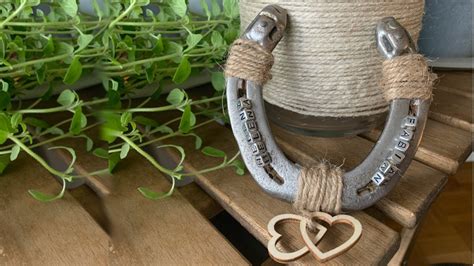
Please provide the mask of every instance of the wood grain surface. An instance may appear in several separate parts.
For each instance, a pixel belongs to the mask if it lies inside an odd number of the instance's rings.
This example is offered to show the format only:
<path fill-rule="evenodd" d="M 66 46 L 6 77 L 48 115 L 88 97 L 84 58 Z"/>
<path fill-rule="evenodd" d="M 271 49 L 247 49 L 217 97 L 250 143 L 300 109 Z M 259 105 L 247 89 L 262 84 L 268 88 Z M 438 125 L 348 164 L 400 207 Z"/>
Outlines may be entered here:
<path fill-rule="evenodd" d="M 21 155 L 18 159 L 8 167 L 6 171 L 0 178 L 0 265 L 75 265 L 79 262 L 85 265 L 106 265 L 109 257 L 109 237 L 92 218 L 76 201 L 67 191 L 64 198 L 49 203 L 40 202 L 32 198 L 28 193 L 28 189 L 34 189 L 46 193 L 58 193 L 61 189 L 60 184 L 45 170 L 30 158 Z"/>
<path fill-rule="evenodd" d="M 472 72 L 469 72 L 439 72 L 439 86 L 442 89 L 435 89 L 434 93 L 432 106 L 429 113 L 430 118 L 452 126 L 460 128 L 473 133 L 472 108 Z"/>
<path fill-rule="evenodd" d="M 212 196 L 250 232 L 261 242 L 265 245 L 270 238 L 266 227 L 271 218 L 278 214 L 294 212 L 290 204 L 271 197 L 261 189 L 248 173 L 243 176 L 237 176 L 231 167 L 213 172 L 196 175 L 196 182 L 208 193 Z M 352 214 L 362 223 L 363 231 L 360 241 L 348 252 L 326 263 L 329 264 L 355 264 L 370 265 L 380 263 L 387 263 L 397 250 L 400 240 L 398 234 L 394 231 L 363 212 L 359 212 Z M 197 133 L 202 136 L 205 141 L 204 145 L 216 147 L 225 151 L 229 156 L 237 151 L 237 146 L 229 129 L 215 123 L 208 126 L 198 129 Z M 338 226 L 327 231 L 328 236 L 320 243 L 322 250 L 327 250 L 345 241 L 352 233 L 350 227 Z M 207 157 L 197 151 L 187 154 L 186 169 L 193 172 L 210 166 L 220 164 L 219 159 Z M 279 247 L 287 251 L 293 250 L 302 244 L 297 226 L 278 229 L 284 231 L 289 240 L 284 242 Z M 307 255 L 296 263 L 307 264 L 314 264 L 315 262 L 311 255 Z M 193 143 L 180 138 L 180 140 L 173 141 L 191 149 Z"/>
<path fill-rule="evenodd" d="M 159 263 L 164 265 L 177 264 L 229 264 L 244 265 L 248 263 L 207 220 L 176 190 L 171 197 L 161 200 L 151 200 L 144 197 L 137 191 L 137 187 L 144 186 L 158 192 L 168 190 L 171 184 L 159 171 L 154 168 L 142 157 L 131 150 L 126 159 L 118 165 L 113 175 L 109 176 L 95 176 L 90 182 L 93 187 L 100 190 L 104 188 L 107 193 L 101 193 L 105 212 L 108 222 L 108 228 L 112 241 L 110 249 L 110 263 L 114 265 L 129 265 L 144 264 L 149 265 Z M 78 158 L 75 168 L 78 174 L 84 174 L 106 168 L 108 163 L 85 151 L 85 142 L 70 139 L 60 141 L 54 144 L 67 146 L 75 148 Z M 95 129 L 86 133 L 90 136 L 98 136 Z M 65 158 L 59 150 L 58 158 Z"/>
<path fill-rule="evenodd" d="M 437 87 L 442 87 L 462 91 L 468 93 L 472 97 L 473 88 L 472 84 L 473 84 L 473 71 L 441 71 L 439 70 L 434 72 L 438 73 L 437 74 L 439 79 Z"/>

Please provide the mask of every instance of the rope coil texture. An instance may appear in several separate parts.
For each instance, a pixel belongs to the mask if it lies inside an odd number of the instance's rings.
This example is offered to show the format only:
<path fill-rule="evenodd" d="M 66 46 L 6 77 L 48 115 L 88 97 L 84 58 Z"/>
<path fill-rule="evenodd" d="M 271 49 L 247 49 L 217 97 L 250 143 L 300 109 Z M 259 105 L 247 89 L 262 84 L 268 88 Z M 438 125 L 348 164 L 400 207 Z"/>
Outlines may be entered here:
<path fill-rule="evenodd" d="M 381 86 L 384 91 L 386 100 L 389 102 L 392 100 L 401 98 L 406 99 L 412 99 L 416 98 L 421 99 L 431 99 L 433 84 L 437 78 L 435 73 L 431 73 L 424 57 L 419 54 L 410 54 L 408 55 L 400 56 L 393 59 L 384 61 L 382 68 L 383 78 L 382 76 Z"/>
<path fill-rule="evenodd" d="M 381 114 L 389 110 L 380 85 L 382 74 L 380 66 L 383 60 L 376 48 L 374 30 L 376 24 L 382 17 L 393 16 L 406 28 L 416 43 L 421 27 L 421 20 L 424 8 L 424 0 L 310 0 L 240 0 L 241 24 L 244 29 L 249 24 L 263 7 L 269 4 L 278 4 L 289 12 L 289 20 L 285 36 L 273 52 L 275 63 L 272 69 L 273 78 L 267 83 L 263 92 L 266 101 L 281 108 L 301 114 L 319 117 L 357 117 Z"/>
<path fill-rule="evenodd" d="M 341 210 L 341 203 L 343 184 L 342 178 L 345 172 L 339 167 L 333 165 L 325 160 L 315 165 L 302 169 L 298 179 L 299 181 L 297 195 L 293 204 L 294 209 L 306 218 L 311 217 L 311 213 L 321 211 L 332 214 L 338 214 Z M 310 230 L 315 228 L 315 226 L 310 220 L 308 224 Z"/>
<path fill-rule="evenodd" d="M 274 60 L 272 53 L 267 51 L 259 44 L 253 41 L 237 39 L 230 49 L 225 69 L 225 75 L 236 77 L 254 82 L 259 85 L 265 84 L 271 77 L 270 70 L 273 66 Z"/>

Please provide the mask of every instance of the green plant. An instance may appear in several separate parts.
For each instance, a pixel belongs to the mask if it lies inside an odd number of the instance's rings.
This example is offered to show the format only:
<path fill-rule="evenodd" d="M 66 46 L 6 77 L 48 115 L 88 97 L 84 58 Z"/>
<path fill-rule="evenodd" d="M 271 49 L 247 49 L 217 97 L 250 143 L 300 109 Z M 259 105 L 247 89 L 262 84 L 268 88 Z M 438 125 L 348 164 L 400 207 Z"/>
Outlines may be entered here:
<path fill-rule="evenodd" d="M 138 189 L 147 198 L 156 199 L 171 195 L 174 188 L 174 181 L 186 175 L 202 173 L 231 166 L 236 168 L 237 174 L 243 174 L 244 167 L 237 154 L 228 159 L 227 155 L 216 148 L 205 147 L 201 150 L 206 155 L 222 158 L 222 164 L 193 173 L 183 173 L 183 167 L 186 151 L 180 146 L 172 144 L 162 145 L 157 148 L 173 148 L 180 156 L 180 161 L 174 169 L 168 169 L 159 164 L 143 147 L 176 137 L 194 137 L 195 149 L 200 149 L 203 141 L 194 130 L 217 119 L 227 120 L 222 111 L 224 84 L 223 74 L 215 68 L 223 61 L 228 46 L 238 35 L 238 10 L 236 1 L 224 0 L 223 9 L 213 0 L 210 6 L 201 0 L 204 16 L 192 13 L 187 9 L 185 0 L 156 1 L 131 0 L 127 1 L 105 1 L 102 7 L 94 1 L 95 15 L 80 14 L 75 0 L 48 1 L 8 0 L 0 6 L 0 145 L 0 173 L 23 151 L 63 182 L 63 189 L 56 195 L 48 195 L 30 189 L 30 194 L 38 200 L 47 201 L 58 199 L 64 194 L 67 183 L 80 176 L 74 174 L 75 150 L 69 147 L 53 146 L 48 149 L 62 149 L 70 154 L 71 161 L 66 171 L 57 171 L 32 149 L 68 138 L 80 138 L 86 140 L 86 149 L 98 157 L 108 161 L 108 169 L 98 169 L 91 174 L 111 173 L 119 161 L 126 159 L 129 151 L 134 150 L 142 156 L 159 171 L 172 177 L 171 189 L 167 192 L 155 192 L 145 188 Z M 165 84 L 181 84 L 194 75 L 199 75 L 204 72 L 211 72 L 214 95 L 192 100 L 183 89 L 174 89 L 167 95 L 162 92 Z M 77 85 L 85 75 L 97 75 L 102 81 L 106 96 L 93 99 L 82 99 L 79 92 L 63 88 L 51 107 L 54 90 L 63 85 Z M 156 88 L 150 96 L 137 103 L 130 99 L 147 85 Z M 87 131 L 99 127 L 101 139 L 109 144 L 107 149 L 93 142 Z M 50 113 L 70 114 L 63 121 L 50 125 L 45 118 Z M 160 112 L 173 113 L 174 117 L 161 124 L 150 115 Z M 24 107 L 24 98 L 36 93 L 38 95 Z M 46 4 L 50 11 L 45 13 L 38 4 Z M 43 84 L 45 89 L 38 94 L 39 86 Z"/>

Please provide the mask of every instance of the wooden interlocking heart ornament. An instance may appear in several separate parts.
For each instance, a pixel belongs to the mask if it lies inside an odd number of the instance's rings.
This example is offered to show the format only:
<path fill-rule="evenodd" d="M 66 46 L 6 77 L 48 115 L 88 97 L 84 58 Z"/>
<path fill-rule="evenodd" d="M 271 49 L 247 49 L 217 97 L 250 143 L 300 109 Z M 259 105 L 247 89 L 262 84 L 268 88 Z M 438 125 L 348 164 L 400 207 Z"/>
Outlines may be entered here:
<path fill-rule="evenodd" d="M 293 222 L 297 221 L 300 222 L 300 226 L 303 222 L 304 218 L 298 215 L 290 214 L 283 214 L 275 216 L 271 219 L 267 226 L 267 230 L 271 236 L 271 238 L 268 243 L 268 247 L 269 255 L 276 261 L 280 263 L 287 263 L 296 260 L 300 258 L 309 252 L 308 244 L 297 251 L 286 253 L 281 251 L 277 249 L 276 245 L 281 238 L 283 236 L 277 232 L 276 233 L 275 227 L 277 224 L 287 222 Z M 318 233 L 315 237 L 314 242 L 317 243 L 322 239 L 327 230 L 324 226 L 317 224 L 316 227 L 318 229 Z M 305 235 L 309 240 L 312 243 L 310 238 L 305 229 Z"/>
<path fill-rule="evenodd" d="M 323 262 L 327 261 L 343 253 L 349 249 L 359 240 L 362 233 L 362 226 L 360 222 L 352 216 L 346 215 L 342 215 L 332 216 L 326 213 L 316 212 L 311 215 L 313 220 L 314 218 L 327 222 L 330 226 L 332 225 L 341 223 L 350 225 L 354 230 L 352 236 L 346 241 L 340 245 L 326 252 L 322 252 L 310 238 L 307 231 L 307 220 L 301 220 L 300 227 L 300 231 L 302 235 L 304 241 L 306 245 L 309 249 L 313 255 L 318 261 Z"/>

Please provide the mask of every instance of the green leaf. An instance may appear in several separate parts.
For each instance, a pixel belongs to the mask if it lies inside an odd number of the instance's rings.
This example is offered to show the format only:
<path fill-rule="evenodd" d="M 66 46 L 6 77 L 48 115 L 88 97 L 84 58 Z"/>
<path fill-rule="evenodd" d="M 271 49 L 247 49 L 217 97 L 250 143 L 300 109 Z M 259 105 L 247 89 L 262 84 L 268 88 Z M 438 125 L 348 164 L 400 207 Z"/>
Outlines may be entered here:
<path fill-rule="evenodd" d="M 100 132 L 100 138 L 105 141 L 107 141 L 109 144 L 115 141 L 121 132 L 107 127 L 101 127 Z"/>
<path fill-rule="evenodd" d="M 187 8 L 186 1 L 184 0 L 167 0 L 168 3 L 174 13 L 180 17 L 184 17 L 186 14 Z"/>
<path fill-rule="evenodd" d="M 211 0 L 211 12 L 214 17 L 216 17 L 220 15 L 221 11 L 221 9 L 217 1 L 218 0 Z"/>
<path fill-rule="evenodd" d="M 200 0 L 200 4 L 202 9 L 206 16 L 207 16 L 207 17 L 209 21 L 212 15 L 209 9 L 209 7 L 206 0 Z"/>
<path fill-rule="evenodd" d="M 195 134 L 190 134 L 195 137 L 195 149 L 197 150 L 201 148 L 203 140 L 202 142 L 202 138 Z"/>
<path fill-rule="evenodd" d="M 31 196 L 37 200 L 44 202 L 47 202 L 55 200 L 58 196 L 56 195 L 50 195 L 43 193 L 39 191 L 34 190 L 30 190 L 28 191 Z"/>
<path fill-rule="evenodd" d="M 121 115 L 120 120 L 121 124 L 123 127 L 127 127 L 128 125 L 132 120 L 132 113 L 126 111 Z"/>
<path fill-rule="evenodd" d="M 119 153 L 110 153 L 108 157 L 108 165 L 109 173 L 112 173 L 114 169 L 115 169 L 117 165 L 120 161 L 120 157 Z"/>
<path fill-rule="evenodd" d="M 11 120 L 10 116 L 6 115 L 8 114 L 4 112 L 0 112 L 0 130 L 2 130 L 6 131 L 11 132 Z"/>
<path fill-rule="evenodd" d="M 21 151 L 20 146 L 16 145 L 15 144 L 12 148 L 10 155 L 10 161 L 12 161 L 16 160 L 20 152 Z"/>
<path fill-rule="evenodd" d="M 188 46 L 186 50 L 188 51 L 195 47 L 202 39 L 203 37 L 203 35 L 199 34 L 195 34 L 191 33 L 187 36 L 186 41 L 186 43 Z"/>
<path fill-rule="evenodd" d="M 10 95 L 9 93 L 2 90 L 1 92 L 0 90 L 0 110 L 4 110 L 10 105 L 11 99 Z"/>
<path fill-rule="evenodd" d="M 22 121 L 22 114 L 20 113 L 16 113 L 12 115 L 11 120 L 11 124 L 12 128 L 17 128 L 18 126 Z"/>
<path fill-rule="evenodd" d="M 97 0 L 92 0 L 92 4 L 93 8 L 96 13 L 98 18 L 99 18 L 99 21 L 101 21 L 103 16 L 102 8 L 98 5 Z"/>
<path fill-rule="evenodd" d="M 113 79 L 108 79 L 102 84 L 104 85 L 106 90 L 109 91 L 109 90 L 116 91 L 118 90 L 119 84 L 118 82 Z"/>
<path fill-rule="evenodd" d="M 170 134 L 174 132 L 173 129 L 170 128 L 170 127 L 163 125 L 156 128 L 156 130 L 157 132 L 165 134 Z"/>
<path fill-rule="evenodd" d="M 24 118 L 23 122 L 28 125 L 43 129 L 46 129 L 50 127 L 49 123 L 46 122 L 46 121 L 33 117 L 29 116 Z"/>
<path fill-rule="evenodd" d="M 107 105 L 108 108 L 116 109 L 120 108 L 121 104 L 121 100 L 119 92 L 118 92 L 114 90 L 108 90 L 107 92 L 107 96 L 108 100 Z"/>
<path fill-rule="evenodd" d="M 86 140 L 86 151 L 89 152 L 91 151 L 94 145 L 94 144 L 93 140 L 86 135 L 82 135 Z"/>
<path fill-rule="evenodd" d="M 0 78 L 1 90 L 1 91 L 8 92 L 9 87 L 9 83 L 4 81 L 1 79 Z"/>
<path fill-rule="evenodd" d="M 74 102 L 76 98 L 76 94 L 72 91 L 68 89 L 61 92 L 61 93 L 58 97 L 57 101 L 60 105 L 65 106 L 71 106 Z"/>
<path fill-rule="evenodd" d="M 130 150 L 130 145 L 128 143 L 124 143 L 121 148 L 120 153 L 120 159 L 122 159 L 126 158 Z"/>
<path fill-rule="evenodd" d="M 189 62 L 187 57 L 183 57 L 183 58 L 178 66 L 178 67 L 173 77 L 173 82 L 177 83 L 175 84 L 180 84 L 187 80 L 191 73 L 191 66 Z"/>
<path fill-rule="evenodd" d="M 224 91 L 225 87 L 225 80 L 223 72 L 212 72 L 211 77 L 211 82 L 213 86 L 216 91 Z"/>
<path fill-rule="evenodd" d="M 151 64 L 148 68 L 145 69 L 145 75 L 147 80 L 149 84 L 153 83 L 153 82 L 155 79 L 155 64 Z"/>
<path fill-rule="evenodd" d="M 153 47 L 153 52 L 158 55 L 162 53 L 164 50 L 163 38 L 162 37 L 160 33 L 159 35 L 155 36 L 154 35 L 152 36 L 156 39 L 154 49 Z"/>
<path fill-rule="evenodd" d="M 137 123 L 145 126 L 158 127 L 159 125 L 159 123 L 152 119 L 142 116 L 135 116 L 133 120 Z"/>
<path fill-rule="evenodd" d="M 224 32 L 224 38 L 227 43 L 230 44 L 239 36 L 239 30 L 235 28 L 230 28 Z"/>
<path fill-rule="evenodd" d="M 179 131 L 183 133 L 187 133 L 191 131 L 192 127 L 195 125 L 196 121 L 195 115 L 192 113 L 190 104 L 189 106 L 188 104 L 185 108 L 180 121 L 179 127 Z"/>
<path fill-rule="evenodd" d="M 74 113 L 70 126 L 69 131 L 75 135 L 78 135 L 81 131 L 87 124 L 87 117 L 83 114 L 81 105 L 75 108 Z"/>
<path fill-rule="evenodd" d="M 3 174 L 4 171 L 9 164 L 10 162 L 10 158 L 9 156 L 5 154 L 6 155 L 0 155 L 0 174 Z"/>
<path fill-rule="evenodd" d="M 225 152 L 222 151 L 218 149 L 208 146 L 206 146 L 201 150 L 204 154 L 212 157 L 225 158 L 226 156 Z"/>
<path fill-rule="evenodd" d="M 57 127 L 52 127 L 48 128 L 48 129 L 44 131 L 44 133 L 48 133 L 54 135 L 63 135 L 64 133 L 65 132 L 61 129 Z"/>
<path fill-rule="evenodd" d="M 2 130 L 0 130 L 0 144 L 1 144 L 5 143 L 8 138 L 8 137 L 10 133 L 6 131 Z"/>
<path fill-rule="evenodd" d="M 169 93 L 166 99 L 168 103 L 169 103 L 173 105 L 180 105 L 183 101 L 185 97 L 185 93 L 181 90 L 177 88 L 175 88 Z"/>
<path fill-rule="evenodd" d="M 54 196 L 52 195 L 45 194 L 41 192 L 33 190 L 30 190 L 28 191 L 31 196 L 36 199 L 40 201 L 47 202 L 55 200 L 62 197 L 64 195 L 66 187 L 66 180 L 64 179 L 62 179 L 63 185 L 62 183 L 62 188 L 61 192 L 57 195 Z"/>
<path fill-rule="evenodd" d="M 217 31 L 213 31 L 211 37 L 211 41 L 212 45 L 216 47 L 220 47 L 224 45 L 225 45 L 224 39 L 223 38 L 221 34 Z"/>
<path fill-rule="evenodd" d="M 77 41 L 79 46 L 77 50 L 78 51 L 80 51 L 87 47 L 91 42 L 94 38 L 94 36 L 90 34 L 83 34 L 79 36 Z"/>
<path fill-rule="evenodd" d="M 46 77 L 46 70 L 47 68 L 45 63 L 43 66 L 36 70 L 36 77 L 38 84 L 43 84 Z"/>
<path fill-rule="evenodd" d="M 63 82 L 70 85 L 73 84 L 81 77 L 82 73 L 82 65 L 79 57 L 75 56 L 71 62 L 64 77 Z"/>
<path fill-rule="evenodd" d="M 105 149 L 101 148 L 96 148 L 95 150 L 94 148 L 93 155 L 95 155 L 97 157 L 105 159 L 108 159 L 109 158 L 109 154 L 108 153 Z"/>
<path fill-rule="evenodd" d="M 45 56 L 52 56 L 54 53 L 55 48 L 53 38 L 50 36 L 47 41 L 43 48 L 43 52 Z"/>
<path fill-rule="evenodd" d="M 71 45 L 67 43 L 63 42 L 58 42 L 56 46 L 56 54 L 61 55 L 65 54 L 70 55 L 72 55 L 74 51 L 74 47 Z"/>
<path fill-rule="evenodd" d="M 110 143 L 114 142 L 117 137 L 124 131 L 128 128 L 123 127 L 121 123 L 120 116 L 116 114 L 109 112 L 104 112 L 99 115 L 99 117 L 104 123 L 101 125 L 100 130 L 100 135 L 101 139 L 106 141 Z"/>
<path fill-rule="evenodd" d="M 138 190 L 143 196 L 149 199 L 154 200 L 162 199 L 167 197 L 171 195 L 170 191 L 166 193 L 162 192 L 156 192 L 144 187 L 139 187 Z"/>
<path fill-rule="evenodd" d="M 238 160 L 235 160 L 230 164 L 235 167 L 236 174 L 240 175 L 244 175 L 245 174 L 245 170 L 246 168 L 244 163 L 243 162 L 243 161 L 236 159 Z"/>
<path fill-rule="evenodd" d="M 76 17 L 77 15 L 78 5 L 77 7 L 76 0 L 61 0 L 59 3 L 62 9 L 68 16 L 72 17 Z"/>
<path fill-rule="evenodd" d="M 239 15 L 239 10 L 238 1 L 236 0 L 223 0 L 224 14 L 229 18 L 233 19 L 238 17 Z"/>

